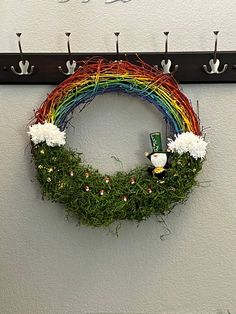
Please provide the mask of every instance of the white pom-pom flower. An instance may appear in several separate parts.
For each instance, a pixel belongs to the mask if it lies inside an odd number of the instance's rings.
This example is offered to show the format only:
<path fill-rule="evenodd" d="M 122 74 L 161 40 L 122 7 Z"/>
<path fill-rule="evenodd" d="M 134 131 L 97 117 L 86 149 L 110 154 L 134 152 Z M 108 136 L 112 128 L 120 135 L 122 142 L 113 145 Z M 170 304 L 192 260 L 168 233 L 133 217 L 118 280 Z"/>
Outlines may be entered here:
<path fill-rule="evenodd" d="M 31 139 L 34 144 L 38 144 L 45 141 L 48 146 L 60 146 L 65 145 L 65 140 L 66 136 L 65 131 L 60 131 L 60 129 L 55 125 L 54 124 L 45 122 L 46 123 L 42 124 L 39 123 L 29 127 L 29 131 L 27 132 L 31 137 Z"/>
<path fill-rule="evenodd" d="M 193 158 L 198 159 L 198 158 L 202 159 L 205 157 L 207 144 L 201 136 L 198 136 L 191 132 L 186 132 L 176 135 L 175 134 L 175 139 L 174 141 L 170 139 L 169 140 L 168 146 L 168 150 L 172 152 L 176 152 L 181 155 L 188 152 Z"/>

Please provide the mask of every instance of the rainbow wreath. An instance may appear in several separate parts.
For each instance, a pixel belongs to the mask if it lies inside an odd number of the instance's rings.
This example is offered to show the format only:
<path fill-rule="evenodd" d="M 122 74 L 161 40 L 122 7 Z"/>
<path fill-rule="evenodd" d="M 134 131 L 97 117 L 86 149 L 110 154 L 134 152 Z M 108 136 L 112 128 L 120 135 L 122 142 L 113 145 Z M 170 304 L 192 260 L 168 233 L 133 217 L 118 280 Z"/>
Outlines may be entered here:
<path fill-rule="evenodd" d="M 197 183 L 196 176 L 201 169 L 206 153 L 207 143 L 202 139 L 199 120 L 186 96 L 182 92 L 173 78 L 140 61 L 138 65 L 125 61 L 118 62 L 95 58 L 81 63 L 77 71 L 53 90 L 35 113 L 35 118 L 29 129 L 32 145 L 32 155 L 37 171 L 37 178 L 40 183 L 43 196 L 53 201 L 64 204 L 68 214 L 76 217 L 81 224 L 92 226 L 107 226 L 114 222 L 127 219 L 139 222 L 146 219 L 152 215 L 167 215 L 177 203 L 185 202 L 189 193 Z M 145 155 L 152 161 L 152 166 L 148 165 L 138 167 L 128 172 L 118 172 L 112 176 L 101 174 L 90 166 L 83 163 L 80 154 L 66 147 L 66 129 L 71 118 L 73 112 L 77 107 L 81 109 L 97 96 L 109 92 L 123 92 L 133 96 L 137 96 L 151 103 L 163 114 L 173 133 L 173 139 L 168 142 L 166 152 L 162 151 L 159 134 L 151 134 L 153 143 L 153 152 Z"/>

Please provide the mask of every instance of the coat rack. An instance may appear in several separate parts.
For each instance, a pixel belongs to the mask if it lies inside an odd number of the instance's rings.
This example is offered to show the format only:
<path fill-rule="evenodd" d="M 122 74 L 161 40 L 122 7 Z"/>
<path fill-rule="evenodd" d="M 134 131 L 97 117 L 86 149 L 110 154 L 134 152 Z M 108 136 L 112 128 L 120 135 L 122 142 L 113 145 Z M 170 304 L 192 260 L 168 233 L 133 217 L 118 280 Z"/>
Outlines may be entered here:
<path fill-rule="evenodd" d="M 75 71 L 77 66 L 76 61 L 84 60 L 96 56 L 103 57 L 108 60 L 126 60 L 135 63 L 139 62 L 139 58 L 145 62 L 161 70 L 166 74 L 174 76 L 179 83 L 236 83 L 236 51 L 217 52 L 218 37 L 219 31 L 214 31 L 215 43 L 213 52 L 206 52 L 202 51 L 192 52 L 168 52 L 168 40 L 169 32 L 164 32 L 165 38 L 165 52 L 135 52 L 121 53 L 119 49 L 119 32 L 114 33 L 116 37 L 116 53 L 71 53 L 70 44 L 70 33 L 65 33 L 67 40 L 67 53 L 23 53 L 21 43 L 21 33 L 17 33 L 19 53 L 0 53 L 0 84 L 57 84 L 61 82 Z"/>

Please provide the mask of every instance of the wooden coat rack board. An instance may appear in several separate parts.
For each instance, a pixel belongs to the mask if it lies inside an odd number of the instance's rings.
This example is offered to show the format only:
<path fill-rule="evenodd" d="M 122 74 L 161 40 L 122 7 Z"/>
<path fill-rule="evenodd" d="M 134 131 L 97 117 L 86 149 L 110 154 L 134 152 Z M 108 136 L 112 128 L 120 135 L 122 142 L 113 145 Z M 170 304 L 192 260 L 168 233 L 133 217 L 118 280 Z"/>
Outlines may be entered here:
<path fill-rule="evenodd" d="M 169 32 L 164 32 L 165 38 L 165 53 L 145 52 L 140 52 L 120 53 L 119 46 L 119 32 L 115 32 L 116 42 L 116 53 L 71 53 L 70 44 L 70 37 L 71 33 L 66 32 L 68 53 L 31 53 L 23 54 L 21 44 L 21 33 L 16 33 L 18 40 L 19 53 L 0 53 L 0 84 L 58 84 L 64 80 L 76 70 L 76 62 L 100 56 L 108 60 L 125 60 L 136 63 L 142 60 L 148 64 L 157 67 L 165 73 L 174 76 L 178 82 L 183 83 L 236 83 L 236 52 L 218 52 L 217 49 L 219 31 L 214 31 L 215 39 L 214 52 L 168 52 L 168 38 Z"/>
<path fill-rule="evenodd" d="M 12 68 L 13 66 L 16 72 L 20 72 L 19 63 L 22 59 L 20 54 L 16 53 L 0 53 L 0 84 L 57 84 L 63 81 L 67 76 L 62 73 L 59 69 L 60 66 L 66 73 L 66 62 L 68 59 L 68 53 L 30 53 L 24 54 L 24 60 L 29 62 L 29 69 L 34 66 L 33 71 L 31 75 L 18 75 L 13 72 Z M 214 63 L 212 52 L 174 52 L 168 53 L 168 59 L 172 62 L 171 71 L 178 64 L 178 70 L 173 74 L 177 81 L 181 83 L 236 83 L 236 51 L 231 51 L 229 52 L 218 52 L 216 60 L 220 60 L 220 64 L 217 70 L 221 72 L 225 64 L 228 67 L 221 73 L 216 73 L 210 74 L 205 72 L 206 66 L 209 72 L 211 69 L 209 62 L 211 59 Z M 139 53 L 119 53 L 119 60 L 127 60 L 131 62 L 137 63 L 138 61 L 137 55 L 144 61 L 152 66 L 157 65 L 161 70 L 161 63 L 165 58 L 164 53 L 144 52 Z M 117 60 L 117 54 L 113 53 L 72 53 L 71 58 L 77 61 L 84 60 L 96 56 L 100 56 L 110 60 Z M 202 65 L 206 65 L 205 69 Z"/>

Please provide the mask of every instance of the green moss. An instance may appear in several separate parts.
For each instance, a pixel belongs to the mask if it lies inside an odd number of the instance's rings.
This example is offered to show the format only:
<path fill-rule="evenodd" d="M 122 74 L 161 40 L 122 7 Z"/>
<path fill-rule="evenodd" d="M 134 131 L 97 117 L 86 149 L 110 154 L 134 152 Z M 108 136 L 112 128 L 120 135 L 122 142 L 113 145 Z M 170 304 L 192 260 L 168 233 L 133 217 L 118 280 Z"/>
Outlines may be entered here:
<path fill-rule="evenodd" d="M 33 158 L 37 171 L 37 178 L 40 183 L 43 196 L 51 200 L 65 205 L 68 214 L 76 217 L 81 224 L 98 227 L 99 226 L 107 226 L 115 221 L 119 221 L 127 219 L 139 222 L 146 219 L 152 215 L 164 215 L 170 212 L 177 203 L 184 202 L 187 198 L 190 191 L 196 184 L 196 175 L 201 170 L 202 162 L 200 159 L 196 160 L 188 154 L 179 155 L 175 153 L 170 155 L 170 166 L 166 171 L 165 177 L 161 180 L 150 175 L 147 171 L 148 166 L 139 167 L 129 172 L 118 172 L 112 176 L 104 176 L 89 166 L 83 164 L 79 154 L 64 147 L 48 147 L 45 143 L 32 147 Z M 134 184 L 130 184 L 133 177 Z M 127 201 L 123 200 L 126 196 Z"/>

